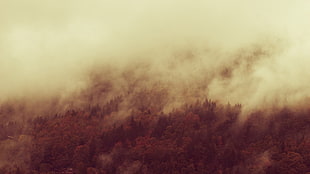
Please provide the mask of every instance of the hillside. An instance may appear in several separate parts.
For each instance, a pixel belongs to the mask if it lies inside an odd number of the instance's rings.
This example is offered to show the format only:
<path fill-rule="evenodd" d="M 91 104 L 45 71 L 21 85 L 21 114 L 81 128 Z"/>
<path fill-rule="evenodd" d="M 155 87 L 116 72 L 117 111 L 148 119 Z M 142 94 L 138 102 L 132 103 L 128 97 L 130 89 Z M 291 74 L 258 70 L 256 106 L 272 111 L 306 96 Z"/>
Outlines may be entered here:
<path fill-rule="evenodd" d="M 241 105 L 233 106 L 229 105 L 222 106 L 210 100 L 199 101 L 191 105 L 185 105 L 167 114 L 159 113 L 152 113 L 149 109 L 141 110 L 132 113 L 124 120 L 108 124 L 112 113 L 116 111 L 122 98 L 118 97 L 102 106 L 94 106 L 80 110 L 70 110 L 62 114 L 46 117 L 38 117 L 34 119 L 27 120 L 28 126 L 24 127 L 17 122 L 11 122 L 1 125 L 1 149 L 7 149 L 1 152 L 1 159 L 6 155 L 6 164 L 1 166 L 0 173 L 60 173 L 71 172 L 83 174 L 104 173 L 144 173 L 148 174 L 171 173 L 267 173 L 294 173 L 298 174 L 310 171 L 310 138 L 308 134 L 310 127 L 309 112 L 293 111 L 286 108 L 273 113 L 266 118 L 264 111 L 255 112 L 246 120 L 241 123 L 239 119 Z"/>

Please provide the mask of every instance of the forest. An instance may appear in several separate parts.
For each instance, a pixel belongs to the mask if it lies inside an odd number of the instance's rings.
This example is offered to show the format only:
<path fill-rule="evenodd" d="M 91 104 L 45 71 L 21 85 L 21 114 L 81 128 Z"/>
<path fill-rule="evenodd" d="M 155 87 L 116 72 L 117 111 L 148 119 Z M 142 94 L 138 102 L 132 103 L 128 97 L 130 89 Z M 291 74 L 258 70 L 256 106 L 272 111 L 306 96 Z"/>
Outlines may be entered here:
<path fill-rule="evenodd" d="M 310 174 L 310 36 L 310 0 L 291 1 L 272 0 L 247 1 L 243 0 L 229 1 L 210 0 L 198 1 L 176 0 L 136 1 L 110 0 L 66 0 L 62 1 L 48 0 L 0 0 L 0 174 Z"/>
<path fill-rule="evenodd" d="M 310 129 L 310 111 L 298 111 L 287 108 L 278 109 L 272 113 L 267 114 L 263 111 L 254 112 L 246 119 L 240 120 L 242 105 L 220 104 L 209 99 L 199 100 L 192 104 L 186 104 L 168 113 L 155 112 L 150 108 L 142 108 L 132 111 L 129 116 L 114 122 L 109 121 L 111 116 L 119 109 L 119 104 L 123 101 L 123 96 L 117 96 L 102 106 L 96 105 L 87 107 L 82 109 L 68 110 L 64 113 L 47 116 L 40 116 L 26 120 L 27 126 L 17 121 L 12 121 L 0 125 L 0 133 L 1 160 L 7 162 L 1 165 L 0 173 L 7 174 L 59 174 L 63 173 L 88 174 L 103 174 L 122 173 L 131 174 L 138 173 L 145 174 L 184 173 L 241 174 L 246 173 L 263 174 L 298 174 L 310 172 L 310 138 L 308 133 Z M 2 107 L 1 114 L 14 112 L 14 108 Z"/>

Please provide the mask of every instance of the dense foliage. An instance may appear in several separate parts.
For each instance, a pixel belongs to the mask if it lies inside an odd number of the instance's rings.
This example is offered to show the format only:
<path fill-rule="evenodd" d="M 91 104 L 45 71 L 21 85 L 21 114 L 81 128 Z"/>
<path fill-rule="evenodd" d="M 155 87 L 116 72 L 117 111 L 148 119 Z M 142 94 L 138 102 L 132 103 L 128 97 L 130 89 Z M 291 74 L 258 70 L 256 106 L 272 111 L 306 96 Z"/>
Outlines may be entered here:
<path fill-rule="evenodd" d="M 6 160 L 10 163 L 1 166 L 0 173 L 74 173 L 81 174 L 136 173 L 154 174 L 175 173 L 209 173 L 228 174 L 257 173 L 278 174 L 293 173 L 300 174 L 310 171 L 310 138 L 308 134 L 310 127 L 310 120 L 309 113 L 305 111 L 294 112 L 286 108 L 273 113 L 255 112 L 246 119 L 240 119 L 241 105 L 234 105 L 221 106 L 209 100 L 199 101 L 191 105 L 186 105 L 167 114 L 161 113 L 153 113 L 148 109 L 134 110 L 128 117 L 116 120 L 112 116 L 118 109 L 118 99 L 114 99 L 103 106 L 94 106 L 79 110 L 70 110 L 65 113 L 47 117 L 43 116 L 28 120 L 27 128 L 20 126 L 18 122 L 11 122 L 1 125 L 1 148 L 6 150 L 12 156 Z"/>

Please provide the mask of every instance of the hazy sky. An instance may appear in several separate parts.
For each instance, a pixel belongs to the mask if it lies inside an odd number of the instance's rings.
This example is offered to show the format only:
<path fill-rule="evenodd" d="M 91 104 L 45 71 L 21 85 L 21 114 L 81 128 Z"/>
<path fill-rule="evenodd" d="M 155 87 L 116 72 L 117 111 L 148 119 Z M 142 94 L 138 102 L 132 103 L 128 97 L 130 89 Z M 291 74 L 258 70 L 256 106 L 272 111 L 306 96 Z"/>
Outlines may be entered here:
<path fill-rule="evenodd" d="M 86 73 L 99 64 L 122 67 L 138 62 L 149 62 L 152 66 L 151 71 L 156 74 L 168 73 L 165 77 L 170 76 L 180 86 L 185 85 L 186 79 L 198 79 L 201 84 L 201 73 L 211 74 L 218 68 L 232 64 L 238 55 L 244 50 L 245 54 L 255 47 L 260 47 L 268 53 L 262 59 L 255 62 L 250 71 L 246 70 L 247 61 L 241 61 L 241 65 L 232 68 L 232 77 L 228 79 L 218 78 L 208 82 L 208 89 L 199 91 L 214 99 L 233 102 L 240 102 L 251 107 L 263 104 L 278 103 L 282 105 L 295 104 L 308 98 L 310 93 L 310 73 L 309 69 L 310 61 L 309 53 L 310 47 L 310 1 L 306 0 L 291 1 L 287 0 L 261 0 L 253 1 L 237 0 L 233 1 L 223 0 L 190 1 L 182 0 L 140 0 L 136 1 L 94 0 L 87 1 L 77 0 L 64 0 L 60 1 L 50 0 L 1 0 L 0 5 L 0 95 L 2 101 L 12 97 L 20 96 L 35 95 L 41 96 L 59 94 L 64 95 L 68 93 L 87 86 L 87 77 Z M 173 60 L 181 52 L 192 52 L 196 58 L 192 62 L 178 63 L 179 59 Z M 176 68 L 171 70 L 167 64 L 172 61 Z"/>

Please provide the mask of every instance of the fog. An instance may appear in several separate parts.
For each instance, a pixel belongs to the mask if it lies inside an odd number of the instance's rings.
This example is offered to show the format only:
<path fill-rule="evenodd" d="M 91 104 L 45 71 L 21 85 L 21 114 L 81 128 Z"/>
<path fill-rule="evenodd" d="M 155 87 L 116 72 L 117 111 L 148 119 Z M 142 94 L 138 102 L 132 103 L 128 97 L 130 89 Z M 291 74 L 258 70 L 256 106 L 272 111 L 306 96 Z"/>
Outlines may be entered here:
<path fill-rule="evenodd" d="M 290 106 L 299 107 L 305 105 L 310 93 L 309 86 L 310 73 L 308 69 L 310 62 L 310 22 L 307 18 L 310 14 L 310 2 L 305 0 L 289 1 L 275 0 L 271 2 L 266 0 L 252 1 L 237 0 L 233 2 L 224 0 L 192 1 L 181 0 L 175 1 L 144 1 L 140 0 L 128 2 L 102 0 L 83 1 L 79 0 L 66 0 L 62 1 L 40 0 L 19 1 L 15 0 L 2 0 L 0 4 L 0 97 L 0 103 L 21 99 L 34 101 L 38 99 L 49 100 L 57 95 L 61 101 L 73 97 L 73 102 L 81 102 L 79 97 L 73 96 L 91 88 L 94 82 L 108 79 L 112 86 L 105 98 L 110 98 L 132 88 L 128 86 L 131 82 L 124 75 L 129 74 L 136 80 L 140 80 L 141 89 L 150 88 L 159 91 L 163 88 L 167 97 L 163 109 L 167 110 L 193 100 L 206 97 L 224 103 L 241 103 L 245 112 L 255 109 Z M 92 74 L 96 74 L 97 79 L 92 78 Z"/>

